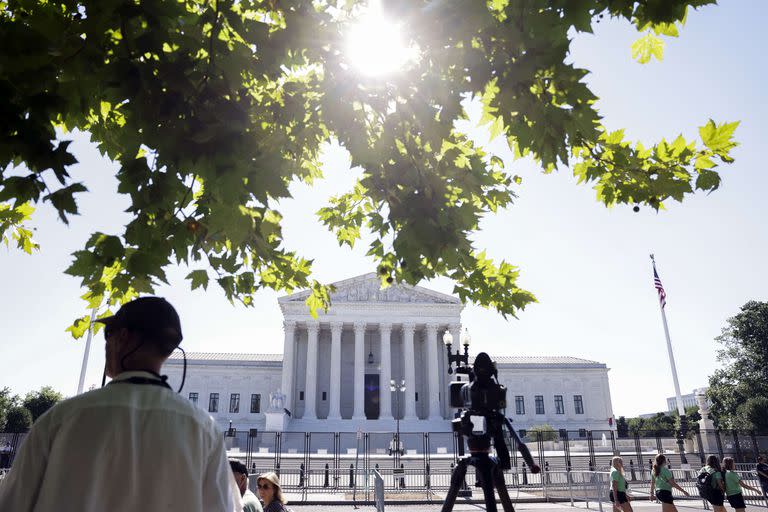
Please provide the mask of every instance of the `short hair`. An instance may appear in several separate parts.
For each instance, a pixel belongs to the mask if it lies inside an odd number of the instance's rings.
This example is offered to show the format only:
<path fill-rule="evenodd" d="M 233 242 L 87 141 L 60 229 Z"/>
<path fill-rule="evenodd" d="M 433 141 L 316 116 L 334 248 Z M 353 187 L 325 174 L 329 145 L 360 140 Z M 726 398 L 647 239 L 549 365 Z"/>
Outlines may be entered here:
<path fill-rule="evenodd" d="M 725 457 L 723 460 L 723 468 L 727 470 L 734 470 L 735 466 L 734 465 L 734 459 L 731 457 Z"/>
<path fill-rule="evenodd" d="M 241 462 L 237 460 L 229 460 L 229 462 L 231 469 L 234 473 L 239 473 L 248 476 L 248 470 L 246 465 Z"/>

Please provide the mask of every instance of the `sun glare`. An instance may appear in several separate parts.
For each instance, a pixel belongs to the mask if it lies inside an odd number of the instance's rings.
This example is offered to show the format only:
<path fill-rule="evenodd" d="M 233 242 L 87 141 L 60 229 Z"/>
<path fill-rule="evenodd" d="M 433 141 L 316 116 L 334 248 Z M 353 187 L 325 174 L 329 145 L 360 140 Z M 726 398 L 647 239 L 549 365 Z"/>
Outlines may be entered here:
<path fill-rule="evenodd" d="M 386 19 L 379 9 L 372 8 L 352 27 L 347 40 L 347 53 L 350 63 L 362 73 L 369 76 L 380 76 L 398 71 L 415 58 L 416 50 L 405 45 L 399 26 L 391 21 Z"/>

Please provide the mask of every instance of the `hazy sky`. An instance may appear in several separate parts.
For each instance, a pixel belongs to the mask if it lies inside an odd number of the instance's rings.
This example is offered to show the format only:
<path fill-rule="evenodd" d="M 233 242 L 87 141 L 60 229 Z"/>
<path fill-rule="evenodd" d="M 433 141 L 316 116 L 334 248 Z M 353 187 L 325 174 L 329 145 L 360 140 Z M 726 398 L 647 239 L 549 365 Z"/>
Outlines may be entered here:
<path fill-rule="evenodd" d="M 484 350 L 497 355 L 568 355 L 601 361 L 608 364 L 615 415 L 631 415 L 662 410 L 673 388 L 648 254 L 654 251 L 668 296 L 667 312 L 683 393 L 705 384 L 716 366 L 714 337 L 746 300 L 768 300 L 768 235 L 765 228 L 768 210 L 762 195 L 768 187 L 762 163 L 767 109 L 764 97 L 767 1 L 730 1 L 691 14 L 679 40 L 669 40 L 664 61 L 641 66 L 630 59 L 630 44 L 638 35 L 625 23 L 604 20 L 593 35 L 579 35 L 573 46 L 573 61 L 592 71 L 587 80 L 600 99 L 599 108 L 609 129 L 626 128 L 628 137 L 649 144 L 661 137 L 697 136 L 697 127 L 711 117 L 718 121 L 740 120 L 736 163 L 724 169 L 722 187 L 709 196 L 701 195 L 659 214 L 646 210 L 634 214 L 630 208 L 604 209 L 589 186 L 578 186 L 568 171 L 545 176 L 525 162 L 509 163 L 524 180 L 514 207 L 484 220 L 476 244 L 522 268 L 521 284 L 535 293 L 540 301 L 509 321 L 494 312 L 468 304 L 462 318 L 473 337 L 473 352 Z M 84 180 L 92 193 L 81 195 L 81 214 L 65 228 L 48 207 L 39 208 L 34 223 L 41 251 L 32 257 L 15 250 L 0 249 L 0 387 L 8 386 L 20 394 L 47 384 L 70 396 L 76 389 L 84 345 L 63 331 L 75 317 L 85 314 L 78 281 L 62 273 L 93 230 L 115 233 L 125 219 L 126 197 L 116 194 L 115 168 L 80 135 L 73 145 L 81 163 L 71 168 L 74 178 Z M 261 292 L 253 309 L 231 306 L 213 283 L 207 292 L 191 292 L 183 278 L 189 269 L 170 270 L 170 285 L 156 290 L 175 304 L 182 317 L 186 350 L 273 353 L 282 350 L 282 320 L 274 292 Z M 353 251 L 339 248 L 333 236 L 321 227 L 313 214 L 329 196 L 349 188 L 355 176 L 343 151 L 336 148 L 326 152 L 326 179 L 311 189 L 301 184 L 291 187 L 294 198 L 279 205 L 285 216 L 284 233 L 288 246 L 315 260 L 316 276 L 327 283 L 375 270 L 362 245 Z M 104 343 L 101 335 L 94 340 L 86 385 L 100 382 Z M 451 282 L 440 280 L 423 285 L 450 293 Z"/>

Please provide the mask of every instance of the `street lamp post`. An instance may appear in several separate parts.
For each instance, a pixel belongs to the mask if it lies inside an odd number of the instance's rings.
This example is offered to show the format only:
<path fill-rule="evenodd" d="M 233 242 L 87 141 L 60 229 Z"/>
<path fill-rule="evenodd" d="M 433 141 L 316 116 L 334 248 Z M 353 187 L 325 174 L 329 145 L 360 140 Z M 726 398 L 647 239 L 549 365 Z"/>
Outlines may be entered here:
<path fill-rule="evenodd" d="M 468 348 L 471 342 L 471 338 L 466 327 L 461 336 L 461 342 L 464 348 L 464 352 L 463 355 L 458 347 L 455 353 L 452 352 L 453 337 L 447 329 L 443 335 L 443 341 L 447 348 L 448 366 L 448 373 L 452 375 L 453 371 L 452 365 L 455 363 L 458 368 L 462 363 L 466 366 L 468 366 L 469 362 Z"/>
<path fill-rule="evenodd" d="M 453 337 L 447 329 L 443 335 L 443 343 L 445 344 L 448 358 L 448 373 L 453 374 L 453 369 L 452 364 L 456 364 L 457 370 L 462 364 L 469 367 L 469 358 L 468 349 L 471 342 L 471 338 L 466 327 L 461 335 L 461 340 L 456 341 L 460 341 L 464 348 L 463 355 L 458 347 L 455 353 L 452 352 Z M 472 497 L 472 491 L 467 485 L 465 480 L 463 480 L 462 486 L 457 495 L 460 497 Z M 464 449 L 462 436 L 458 436 L 457 441 L 457 450 L 460 457 L 464 457 Z M 457 381 L 461 381 L 461 374 L 456 377 Z M 461 409 L 458 409 L 456 417 L 461 413 Z"/>
<path fill-rule="evenodd" d="M 394 462 L 395 468 L 399 467 L 399 458 L 404 452 L 400 442 L 400 429 L 399 431 L 400 414 L 399 399 L 400 393 L 404 393 L 406 389 L 405 380 L 401 380 L 399 383 L 394 380 L 390 380 L 390 390 L 395 392 L 395 408 L 397 412 L 396 417 L 396 433 L 394 441 L 394 446 L 389 448 L 389 455 L 395 455 Z"/>

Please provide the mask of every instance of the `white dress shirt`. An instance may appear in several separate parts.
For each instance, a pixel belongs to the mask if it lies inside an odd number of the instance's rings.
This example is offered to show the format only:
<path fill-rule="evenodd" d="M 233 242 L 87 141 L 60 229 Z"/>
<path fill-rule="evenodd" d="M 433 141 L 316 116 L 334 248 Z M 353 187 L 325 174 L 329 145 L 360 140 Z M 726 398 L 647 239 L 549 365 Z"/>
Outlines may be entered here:
<path fill-rule="evenodd" d="M 226 456 L 223 435 L 218 431 L 209 415 L 170 389 L 156 385 L 121 382 L 132 377 L 158 380 L 153 374 L 146 372 L 124 372 L 103 388 L 82 394 L 59 403 L 37 420 L 24 441 L 9 473 L 0 486 L 0 511 L 15 512 L 75 511 L 80 512 L 160 511 L 199 512 L 232 512 L 235 505 L 231 491 L 232 475 Z"/>

